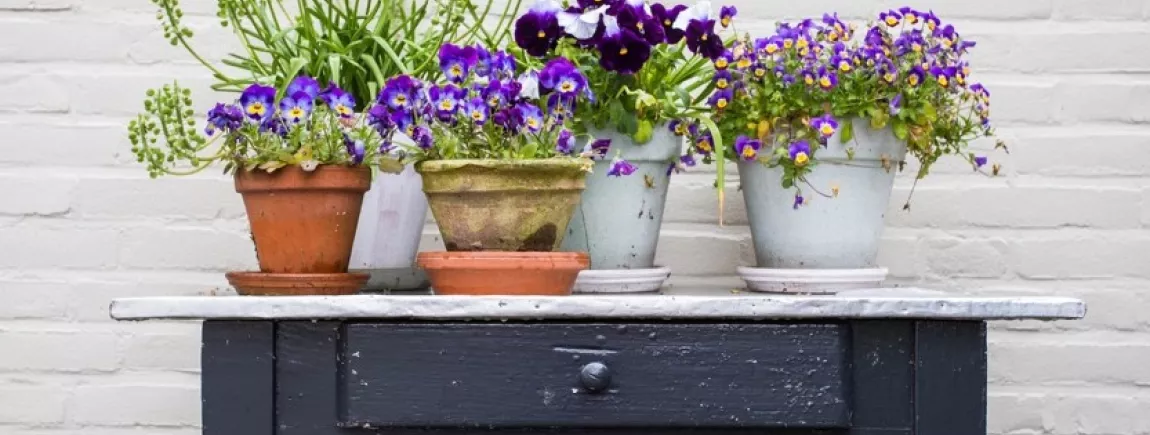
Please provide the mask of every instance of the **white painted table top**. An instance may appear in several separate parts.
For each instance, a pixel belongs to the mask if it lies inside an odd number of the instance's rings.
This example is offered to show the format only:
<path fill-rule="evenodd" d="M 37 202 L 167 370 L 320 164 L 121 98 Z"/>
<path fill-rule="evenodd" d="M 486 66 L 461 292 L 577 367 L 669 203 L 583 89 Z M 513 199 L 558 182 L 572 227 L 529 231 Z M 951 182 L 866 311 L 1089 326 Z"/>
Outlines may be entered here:
<path fill-rule="evenodd" d="M 111 305 L 111 317 L 120 320 L 176 319 L 296 319 L 517 320 L 567 319 L 721 319 L 744 320 L 767 319 L 918 319 L 983 320 L 1029 319 L 1049 320 L 1082 318 L 1087 308 L 1082 300 L 1063 297 L 996 297 L 966 296 L 911 288 L 848 291 L 832 296 L 769 295 L 750 294 L 702 296 L 642 295 L 581 295 L 558 297 L 383 295 L 284 297 L 217 296 L 183 297 L 149 297 L 116 299 Z"/>

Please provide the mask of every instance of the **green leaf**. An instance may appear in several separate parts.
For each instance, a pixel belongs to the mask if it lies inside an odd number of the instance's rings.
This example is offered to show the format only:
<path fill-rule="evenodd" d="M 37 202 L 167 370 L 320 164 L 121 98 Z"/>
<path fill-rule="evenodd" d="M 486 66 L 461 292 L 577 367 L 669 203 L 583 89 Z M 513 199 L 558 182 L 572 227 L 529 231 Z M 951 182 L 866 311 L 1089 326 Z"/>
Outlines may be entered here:
<path fill-rule="evenodd" d="M 895 119 L 892 124 L 893 130 L 897 139 L 905 141 L 908 137 L 908 128 L 905 122 L 899 119 Z"/>
<path fill-rule="evenodd" d="M 782 187 L 785 189 L 789 189 L 793 187 L 794 186 L 794 182 L 793 178 L 788 176 L 784 176 L 784 178 L 782 181 Z"/>
<path fill-rule="evenodd" d="M 841 130 L 840 137 L 841 143 L 845 144 L 849 142 L 853 139 L 854 135 L 853 128 L 853 123 L 851 119 L 846 119 L 843 126 Z"/>
<path fill-rule="evenodd" d="M 379 36 L 372 36 L 372 38 L 376 43 L 380 47 L 385 51 L 392 62 L 398 66 L 403 74 L 411 74 L 411 67 L 407 65 L 407 63 L 403 61 L 391 45 L 386 40 Z"/>
<path fill-rule="evenodd" d="M 923 108 L 923 112 L 925 116 L 928 121 L 933 122 L 938 119 L 937 111 L 935 107 L 928 101 Z"/>

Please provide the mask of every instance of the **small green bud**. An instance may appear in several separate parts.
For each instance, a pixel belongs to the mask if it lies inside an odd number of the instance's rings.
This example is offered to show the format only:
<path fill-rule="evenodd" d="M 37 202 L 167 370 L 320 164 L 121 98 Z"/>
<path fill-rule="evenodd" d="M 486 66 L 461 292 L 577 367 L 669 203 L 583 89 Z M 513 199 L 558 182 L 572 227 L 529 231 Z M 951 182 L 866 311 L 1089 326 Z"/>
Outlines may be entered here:
<path fill-rule="evenodd" d="M 185 28 L 181 30 L 181 32 L 184 36 L 189 38 L 193 36 L 193 32 L 192 30 L 188 28 Z"/>
<path fill-rule="evenodd" d="M 645 144 L 651 140 L 653 133 L 653 126 L 651 122 L 647 120 L 641 120 L 638 124 L 638 128 L 631 138 L 638 144 Z"/>
<path fill-rule="evenodd" d="M 153 89 L 148 89 L 146 92 L 146 96 L 149 97 L 154 97 L 155 95 L 155 90 Z"/>

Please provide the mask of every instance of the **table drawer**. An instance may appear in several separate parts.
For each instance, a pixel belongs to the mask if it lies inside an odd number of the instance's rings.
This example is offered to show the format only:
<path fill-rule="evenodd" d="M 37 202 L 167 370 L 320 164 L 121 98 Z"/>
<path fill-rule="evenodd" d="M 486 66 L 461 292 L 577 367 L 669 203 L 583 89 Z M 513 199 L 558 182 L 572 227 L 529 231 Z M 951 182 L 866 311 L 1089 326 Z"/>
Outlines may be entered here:
<path fill-rule="evenodd" d="M 849 328 L 838 324 L 628 324 L 471 324 L 351 324 L 345 325 L 341 401 L 342 421 L 349 426 L 429 427 L 433 426 L 566 427 L 848 427 L 846 368 Z"/>

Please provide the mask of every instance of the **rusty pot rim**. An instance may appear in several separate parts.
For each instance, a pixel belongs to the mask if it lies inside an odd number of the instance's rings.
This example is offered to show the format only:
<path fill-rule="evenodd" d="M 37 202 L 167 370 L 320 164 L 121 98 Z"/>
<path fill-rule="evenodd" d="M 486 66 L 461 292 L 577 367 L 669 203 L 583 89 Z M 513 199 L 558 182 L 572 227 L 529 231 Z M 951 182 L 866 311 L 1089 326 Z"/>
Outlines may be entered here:
<path fill-rule="evenodd" d="M 372 176 L 371 168 L 367 166 L 351 166 L 333 164 L 317 166 L 313 171 L 305 171 L 298 165 L 287 165 L 270 173 L 257 169 L 249 171 L 239 170 L 234 173 L 235 190 L 240 193 L 246 193 L 293 190 L 346 190 L 358 192 L 365 192 L 369 190 Z"/>
<path fill-rule="evenodd" d="M 529 171 L 552 170 L 556 172 L 563 172 L 582 173 L 589 172 L 592 166 L 592 161 L 586 158 L 570 157 L 556 157 L 545 159 L 517 160 L 503 159 L 469 159 L 431 160 L 420 162 L 415 165 L 416 171 L 422 174 L 427 173 L 447 172 L 467 168 L 474 168 L 491 169 L 501 171 L 517 171 L 522 170 Z"/>

